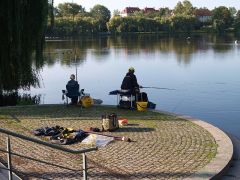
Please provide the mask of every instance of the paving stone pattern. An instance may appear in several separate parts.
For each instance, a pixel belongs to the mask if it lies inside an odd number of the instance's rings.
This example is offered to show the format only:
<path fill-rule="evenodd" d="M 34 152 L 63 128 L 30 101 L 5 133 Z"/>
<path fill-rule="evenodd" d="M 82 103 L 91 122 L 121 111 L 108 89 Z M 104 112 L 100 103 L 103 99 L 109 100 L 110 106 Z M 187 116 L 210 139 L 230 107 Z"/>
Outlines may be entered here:
<path fill-rule="evenodd" d="M 101 147 L 98 151 L 87 153 L 88 163 L 88 178 L 91 179 L 175 179 L 181 179 L 189 176 L 210 162 L 217 152 L 217 146 L 215 141 L 211 134 L 201 127 L 186 120 L 172 117 L 167 120 L 150 119 L 146 120 L 129 119 L 129 125 L 122 128 L 115 132 L 106 132 L 104 133 L 119 136 L 125 136 L 130 138 L 135 142 L 114 141 L 105 147 Z M 13 156 L 13 166 L 18 175 L 24 179 L 81 179 L 82 175 L 82 155 L 71 154 L 38 145 L 15 138 L 11 138 L 12 146 L 13 151 L 30 157 L 50 162 L 62 167 L 56 167 Z M 31 131 L 33 129 L 45 126 L 53 126 L 58 125 L 66 127 L 71 127 L 77 129 L 86 129 L 90 127 L 96 127 L 101 128 L 101 120 L 98 118 L 87 119 L 75 118 L 28 118 L 20 117 L 20 122 L 10 123 L 6 120 L 0 118 L 1 127 L 27 135 L 32 136 Z M 6 142 L 6 136 L 0 133 L 0 148 L 5 150 Z M 77 144 L 64 146 L 70 148 L 81 148 L 87 146 L 80 143 L 75 143 Z M 6 162 L 6 154 L 0 152 L 1 161 Z"/>

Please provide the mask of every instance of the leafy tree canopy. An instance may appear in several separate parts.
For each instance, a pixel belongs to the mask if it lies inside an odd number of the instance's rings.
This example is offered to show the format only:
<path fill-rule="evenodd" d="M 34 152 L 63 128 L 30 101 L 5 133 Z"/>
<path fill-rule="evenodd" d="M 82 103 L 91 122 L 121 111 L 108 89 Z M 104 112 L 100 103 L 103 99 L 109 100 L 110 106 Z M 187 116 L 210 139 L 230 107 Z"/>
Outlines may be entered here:
<path fill-rule="evenodd" d="M 229 28 L 227 27 L 231 26 L 232 22 L 233 22 L 233 18 L 230 11 L 227 7 L 223 6 L 220 6 L 214 9 L 213 10 L 213 20 L 218 20 L 220 22 L 221 20 L 221 26 L 223 26 L 225 28 Z"/>
<path fill-rule="evenodd" d="M 96 18 L 103 22 L 108 22 L 111 16 L 111 14 L 110 10 L 107 10 L 109 9 L 105 7 L 105 6 L 97 4 L 97 5 L 94 6 L 90 11 L 91 15 Z"/>
<path fill-rule="evenodd" d="M 180 1 L 179 1 L 175 7 L 173 11 L 175 15 L 193 15 L 194 13 L 194 9 L 195 9 L 192 5 L 190 1 L 186 0 L 184 0 L 182 4 Z"/>
<path fill-rule="evenodd" d="M 85 12 L 84 8 L 82 8 L 82 6 L 75 3 L 60 3 L 58 6 L 58 10 L 60 15 L 65 16 L 74 16 L 78 14 L 79 13 Z"/>

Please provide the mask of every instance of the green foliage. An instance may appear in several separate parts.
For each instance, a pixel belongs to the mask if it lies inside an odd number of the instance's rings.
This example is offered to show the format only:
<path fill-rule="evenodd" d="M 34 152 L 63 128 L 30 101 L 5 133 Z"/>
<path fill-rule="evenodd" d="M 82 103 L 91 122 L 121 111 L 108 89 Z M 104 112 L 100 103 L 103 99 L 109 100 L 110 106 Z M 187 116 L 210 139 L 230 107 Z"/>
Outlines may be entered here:
<path fill-rule="evenodd" d="M 133 16 L 138 17 L 142 17 L 140 18 L 145 17 L 146 17 L 143 11 L 135 11 L 133 14 Z"/>
<path fill-rule="evenodd" d="M 159 11 L 158 15 L 161 17 L 166 17 L 171 15 L 171 12 L 169 8 L 165 7 L 166 8 L 160 8 Z"/>
<path fill-rule="evenodd" d="M 29 94 L 24 94 L 20 96 L 19 95 L 17 101 L 17 105 L 33 105 L 40 104 L 40 97 L 42 96 L 38 95 L 32 96 Z"/>
<path fill-rule="evenodd" d="M 239 36 L 240 34 L 240 10 L 239 10 L 235 19 L 234 18 L 234 23 L 233 26 L 236 34 L 237 33 Z"/>
<path fill-rule="evenodd" d="M 158 22 L 159 30 L 160 31 L 171 32 L 172 30 L 171 23 L 171 19 L 167 17 L 162 17 L 164 18 L 158 18 L 154 19 Z"/>
<path fill-rule="evenodd" d="M 152 18 L 140 17 L 133 17 L 135 16 L 127 17 L 115 17 L 110 20 L 107 24 L 108 26 L 108 30 L 111 32 L 115 32 L 119 33 L 124 32 L 153 32 L 164 31 L 169 33 L 170 32 L 180 31 L 189 32 L 195 29 L 199 23 L 195 16 L 191 16 L 179 15 L 178 16 L 166 17 L 162 17 L 164 18 L 157 17 L 153 19 Z"/>
<path fill-rule="evenodd" d="M 124 32 L 154 32 L 158 31 L 158 22 L 155 20 L 150 18 L 136 17 L 133 16 L 129 17 L 114 17 L 107 23 L 108 29 L 111 32 L 115 32 L 119 33 Z"/>
<path fill-rule="evenodd" d="M 190 1 L 186 0 L 184 0 L 183 3 L 184 11 L 184 15 L 190 15 L 188 16 L 194 15 L 194 9 L 195 9 L 192 5 Z"/>
<path fill-rule="evenodd" d="M 42 58 L 42 51 L 44 39 L 44 35 L 47 21 L 48 7 L 48 1 L 46 0 L 37 1 L 27 0 L 13 0 L 11 1 L 0 1 L 0 34 L 1 32 L 0 40 L 1 44 L 0 49 L 0 91 L 3 90 L 9 91 L 14 90 L 20 88 L 30 88 L 30 86 L 39 86 L 38 81 L 37 72 L 32 68 L 33 58 L 33 52 L 35 52 L 36 67 L 41 66 Z"/>
<path fill-rule="evenodd" d="M 113 17 L 116 16 L 120 16 L 120 11 L 118 10 L 114 10 L 113 13 Z"/>
<path fill-rule="evenodd" d="M 17 91 L 14 92 L 0 93 L 0 106 L 7 106 L 24 105 L 30 105 L 39 104 L 41 96 L 39 95 L 32 96 L 29 94 L 24 94 L 20 95 Z"/>
<path fill-rule="evenodd" d="M 222 32 L 224 31 L 231 26 L 233 22 L 233 18 L 230 11 L 229 10 L 229 9 L 224 6 L 222 6 L 215 8 L 213 11 L 213 26 L 214 26 L 216 31 L 218 32 Z"/>
<path fill-rule="evenodd" d="M 92 17 L 97 19 L 100 23 L 99 25 L 99 29 L 100 33 L 102 31 L 107 31 L 107 27 L 106 23 L 108 22 L 111 17 L 111 12 L 104 6 L 98 4 L 94 6 L 90 11 L 90 13 Z"/>
<path fill-rule="evenodd" d="M 97 4 L 99 5 L 95 5 L 90 11 L 90 12 L 92 16 L 93 17 L 105 22 L 108 22 L 111 16 L 111 12 L 104 6 Z"/>
<path fill-rule="evenodd" d="M 88 17 L 76 16 L 74 20 L 70 17 L 61 17 L 55 18 L 54 35 L 57 36 L 68 36 L 84 34 L 90 34 L 95 33 L 99 30 L 98 29 L 100 22 L 94 18 L 90 17 Z"/>
<path fill-rule="evenodd" d="M 54 25 L 54 8 L 53 4 L 50 4 L 48 6 L 48 16 L 49 14 L 50 24 L 52 28 Z M 51 2 L 53 3 L 53 1 Z"/>
<path fill-rule="evenodd" d="M 84 8 L 82 8 L 82 6 L 75 3 L 60 3 L 58 6 L 58 11 L 60 16 L 70 16 L 74 18 L 78 13 L 80 13 L 84 12 Z"/>
<path fill-rule="evenodd" d="M 228 8 L 231 15 L 233 17 L 236 15 L 237 11 L 235 7 L 230 7 Z"/>
<path fill-rule="evenodd" d="M 240 10 L 238 10 L 236 14 L 236 18 L 240 18 Z"/>
<path fill-rule="evenodd" d="M 214 19 L 213 23 L 213 27 L 217 33 L 222 33 L 226 30 L 225 25 L 225 24 L 224 20 L 218 19 Z"/>
<path fill-rule="evenodd" d="M 186 0 L 184 0 L 182 4 L 180 1 L 179 1 L 175 7 L 173 11 L 174 13 L 174 15 L 190 15 L 188 16 L 194 15 L 194 9 L 190 1 Z"/>
<path fill-rule="evenodd" d="M 183 14 L 184 13 L 184 9 L 183 4 L 179 1 L 175 7 L 174 6 L 173 12 L 175 15 L 179 14 Z"/>
<path fill-rule="evenodd" d="M 105 7 L 98 4 L 93 7 L 89 12 L 85 12 L 83 8 L 79 5 L 81 8 L 81 14 L 79 11 L 65 13 L 61 18 L 59 16 L 57 19 L 56 25 L 54 29 L 54 35 L 61 36 L 66 36 L 86 34 L 102 32 L 108 31 L 113 33 L 134 32 L 157 32 L 161 31 L 169 33 L 180 31 L 189 32 L 195 30 L 201 30 L 209 32 L 213 32 L 213 28 L 217 32 L 223 32 L 230 27 L 233 28 L 233 15 L 236 14 L 235 19 L 239 15 L 234 7 L 227 8 L 223 6 L 214 9 L 213 12 L 214 16 L 213 19 L 206 22 L 201 22 L 195 17 L 196 9 L 189 0 L 185 0 L 181 2 L 179 1 L 175 7 L 172 12 L 169 8 L 160 8 L 159 11 L 144 13 L 144 11 L 138 11 L 127 17 L 120 17 L 120 10 L 114 10 L 112 19 L 110 19 L 111 15 L 110 11 Z M 238 25 L 237 20 L 234 25 L 237 29 Z M 50 34 L 50 28 L 48 28 L 47 34 Z M 63 3 L 66 5 L 71 3 Z M 75 14 L 74 19 L 72 14 Z M 199 8 L 204 10 L 205 8 Z"/>
<path fill-rule="evenodd" d="M 173 16 L 170 18 L 171 26 L 172 31 L 180 31 L 189 32 L 193 30 L 194 30 L 198 23 L 198 22 L 195 16 L 191 16 L 177 15 L 178 16 Z"/>

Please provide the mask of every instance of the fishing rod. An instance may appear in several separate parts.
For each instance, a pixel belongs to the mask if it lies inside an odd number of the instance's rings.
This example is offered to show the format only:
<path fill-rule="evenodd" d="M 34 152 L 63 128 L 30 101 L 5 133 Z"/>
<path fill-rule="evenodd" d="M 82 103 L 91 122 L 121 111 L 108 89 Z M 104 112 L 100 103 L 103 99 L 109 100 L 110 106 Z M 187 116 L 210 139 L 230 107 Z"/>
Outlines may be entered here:
<path fill-rule="evenodd" d="M 72 35 L 74 39 L 74 53 L 75 67 L 75 72 L 76 82 L 77 80 L 77 74 L 78 76 L 77 69 L 77 62 L 76 57 L 77 59 L 76 54 L 76 41 L 74 35 L 74 14 L 72 14 L 73 18 L 73 23 L 72 32 L 73 34 Z M 74 2 L 73 1 L 73 0 L 72 1 L 72 6 Z"/>
<path fill-rule="evenodd" d="M 172 88 L 168 88 L 154 87 L 140 87 L 143 88 L 147 88 L 158 89 L 171 90 L 177 90 Z"/>
<path fill-rule="evenodd" d="M 74 50 L 75 48 L 74 52 L 75 64 L 76 71 L 75 69 L 76 73 L 75 71 L 76 77 L 76 82 L 77 80 L 78 74 L 77 70 L 77 66 L 76 53 L 75 40 L 74 41 Z"/>

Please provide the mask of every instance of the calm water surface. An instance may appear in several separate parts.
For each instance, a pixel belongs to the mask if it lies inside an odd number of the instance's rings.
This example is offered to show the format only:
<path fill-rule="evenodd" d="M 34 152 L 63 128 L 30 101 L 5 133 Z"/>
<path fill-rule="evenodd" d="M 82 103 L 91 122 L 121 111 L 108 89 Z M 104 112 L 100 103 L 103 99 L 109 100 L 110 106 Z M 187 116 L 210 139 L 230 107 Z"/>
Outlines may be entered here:
<path fill-rule="evenodd" d="M 111 96 L 107 94 L 113 90 L 119 89 L 123 78 L 129 67 L 133 66 L 140 85 L 145 86 L 153 86 L 167 88 L 173 88 L 177 90 L 144 89 L 148 94 L 150 100 L 157 104 L 157 109 L 167 111 L 184 114 L 203 119 L 219 127 L 240 137 L 240 46 L 234 43 L 236 37 L 230 36 L 219 37 L 207 35 L 198 35 L 192 36 L 188 42 L 185 35 L 180 35 L 176 37 L 166 37 L 154 35 L 143 35 L 145 36 L 88 38 L 74 41 L 64 40 L 47 41 L 44 54 L 45 60 L 45 64 L 40 71 L 41 80 L 41 88 L 35 89 L 31 89 L 31 94 L 42 94 L 42 104 L 63 103 L 61 96 L 61 90 L 65 88 L 65 84 L 69 79 L 70 74 L 77 72 L 77 77 L 81 87 L 93 97 L 102 99 L 105 104 L 116 104 L 116 96 Z M 75 48 L 77 56 L 76 61 L 74 59 L 74 54 Z"/>

